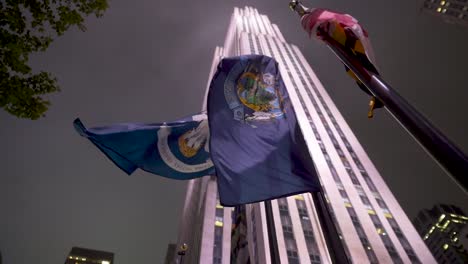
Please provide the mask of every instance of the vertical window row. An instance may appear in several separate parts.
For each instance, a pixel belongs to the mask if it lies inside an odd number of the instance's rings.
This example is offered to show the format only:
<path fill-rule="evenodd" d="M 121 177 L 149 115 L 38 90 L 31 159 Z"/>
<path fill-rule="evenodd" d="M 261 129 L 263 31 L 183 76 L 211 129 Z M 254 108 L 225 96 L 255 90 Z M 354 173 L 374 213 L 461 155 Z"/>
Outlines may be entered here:
<path fill-rule="evenodd" d="M 385 215 L 389 222 L 391 218 L 396 226 L 397 227 L 392 226 L 393 231 L 400 229 L 397 223 L 394 219 L 375 185 L 357 156 L 351 145 L 344 134 L 323 98 L 309 75 L 306 71 L 304 66 L 293 49 L 293 52 L 308 80 L 325 110 L 333 125 L 338 133 L 360 173 L 370 190 L 374 193 L 374 197 L 379 205 L 386 213 Z M 356 176 L 352 170 L 348 161 L 344 155 L 343 151 L 334 137 L 327 123 L 325 128 L 337 150 L 338 154 L 342 160 L 351 180 L 359 192 L 361 190 L 362 195 L 361 199 L 366 207 L 370 205 L 368 198 L 362 190 L 362 188 Z M 404 235 L 400 236 L 397 236 L 406 253 L 413 263 L 420 263 L 420 262 Z M 324 121 L 324 127 L 326 123 L 318 107 L 316 107 L 311 92 L 306 88 L 308 94 L 317 110 L 322 121 Z M 401 260 L 401 256 L 396 257 L 390 250 L 389 253 L 394 260 Z M 388 236 L 381 236 L 384 244 L 389 240 Z M 407 247 L 403 246 L 407 243 Z M 389 249 L 386 244 L 387 250 Z"/>
<path fill-rule="evenodd" d="M 291 218 L 289 212 L 288 206 L 286 198 L 281 198 L 277 200 L 279 208 L 281 222 L 283 233 L 287 254 L 289 264 L 298 264 L 300 263 L 298 254 L 296 241 L 294 236 Z"/>
<path fill-rule="evenodd" d="M 282 227 L 283 231 L 284 239 L 286 246 L 288 261 L 289 264 L 300 264 L 299 259 L 297 251 L 297 247 L 293 232 L 292 226 L 292 222 L 290 216 L 286 198 L 281 198 L 277 200 L 279 208 Z M 273 51 L 270 43 L 268 39 L 266 39 L 267 47 L 271 57 L 273 57 Z"/>
<path fill-rule="evenodd" d="M 363 228 L 362 227 L 360 223 L 356 213 L 353 207 L 349 206 L 347 209 L 348 213 L 351 217 L 352 222 L 357 232 L 359 238 L 362 244 L 366 250 L 365 251 L 371 264 L 378 263 L 379 263 L 377 258 L 368 240 Z"/>
<path fill-rule="evenodd" d="M 254 44 L 252 38 L 252 34 L 247 33 L 248 38 L 250 47 L 251 54 L 255 54 L 256 53 L 255 50 Z"/>
<path fill-rule="evenodd" d="M 304 198 L 302 194 L 295 196 L 296 203 L 298 210 L 299 216 L 305 239 L 308 251 L 311 264 L 319 264 L 321 263 L 320 259 L 320 255 L 313 231 L 311 220 L 309 216 Z"/>
<path fill-rule="evenodd" d="M 397 251 L 394 246 L 393 242 L 391 240 L 388 236 L 380 220 L 375 213 L 376 212 L 370 211 L 369 214 L 373 223 L 376 228 L 377 232 L 381 238 L 385 247 L 387 250 L 394 263 L 398 264 L 403 262 Z"/>
<path fill-rule="evenodd" d="M 245 31 L 248 33 L 252 32 L 251 31 L 247 21 L 247 16 L 246 18 L 244 15 L 243 20 L 245 27 Z"/>
<path fill-rule="evenodd" d="M 301 74 L 299 68 L 292 55 L 287 44 L 283 43 L 283 46 L 286 51 L 286 53 L 292 63 L 295 70 L 298 74 L 300 80 L 316 110 L 320 119 L 340 158 L 346 170 L 348 175 L 353 183 L 353 184 L 361 186 L 341 148 L 332 131 L 329 126 L 327 121 L 309 89 L 307 89 L 308 86 L 305 80 Z M 328 154 L 322 142 L 320 142 L 320 146 L 333 177 L 337 185 L 344 186 L 339 178 Z M 373 263 L 378 263 L 372 259 L 375 254 L 372 248 L 368 246 L 368 242 L 364 243 L 363 241 L 368 241 L 366 234 L 360 234 L 361 241 L 370 261 Z M 346 192 L 342 187 L 339 191 L 343 199 L 345 206 L 348 208 L 353 207 Z M 361 225 L 358 221 L 358 226 L 356 223 L 354 226 L 358 232 L 358 228 L 362 229 Z M 302 102 L 302 96 L 298 96 L 301 98 L 301 104 Z M 366 195 L 363 193 L 364 197 Z"/>
<path fill-rule="evenodd" d="M 255 264 L 259 264 L 259 260 L 257 242 L 257 238 L 256 223 L 256 219 L 254 207 L 253 205 L 251 209 L 252 228 L 252 235 L 253 239 L 252 239 L 254 251 L 254 262 Z"/>
<path fill-rule="evenodd" d="M 258 54 L 263 55 L 263 53 L 264 55 L 263 50 L 260 43 L 259 38 L 256 34 L 255 36 L 255 40 L 258 48 Z"/>
<path fill-rule="evenodd" d="M 409 242 L 403 234 L 403 233 L 399 226 L 393 217 L 392 217 L 387 218 L 387 219 L 394 232 L 400 241 L 404 249 L 412 263 L 421 263 L 418 258 L 416 254 L 412 248 Z"/>
<path fill-rule="evenodd" d="M 285 58 L 281 52 L 280 53 L 279 45 L 277 45 L 278 52 L 280 56 L 281 62 L 285 68 L 292 83 L 293 87 L 298 95 L 298 97 L 308 119 L 313 131 L 317 141 L 321 143 L 321 139 L 319 134 L 314 124 L 307 107 L 302 97 L 299 90 L 286 62 Z M 324 154 L 325 158 L 330 169 L 336 173 L 336 171 L 322 143 L 322 151 Z M 342 240 L 344 249 L 348 255 L 348 259 L 351 259 L 346 243 Z M 270 43 L 267 39 L 266 43 L 270 53 L 273 56 L 272 48 Z M 339 224 L 334 217 L 334 223 L 339 231 Z M 300 72 L 297 69 L 296 71 L 298 73 Z M 275 45 L 275 41 L 272 41 Z M 302 76 L 298 74 L 299 75 L 302 79 Z M 340 178 L 336 177 L 338 180 Z M 341 231 L 338 232 L 341 234 Z"/>
<path fill-rule="evenodd" d="M 214 241 L 213 252 L 213 264 L 221 264 L 222 262 L 222 249 L 223 237 L 224 215 L 224 207 L 220 205 L 219 198 L 220 197 L 217 197 L 215 213 Z"/>

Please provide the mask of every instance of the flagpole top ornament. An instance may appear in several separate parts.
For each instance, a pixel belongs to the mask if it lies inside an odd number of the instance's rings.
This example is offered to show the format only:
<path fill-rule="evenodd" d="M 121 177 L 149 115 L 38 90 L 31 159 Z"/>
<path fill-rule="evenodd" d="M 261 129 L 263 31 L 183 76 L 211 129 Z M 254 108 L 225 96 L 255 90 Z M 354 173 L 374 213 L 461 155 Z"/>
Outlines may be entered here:
<path fill-rule="evenodd" d="M 181 256 L 185 255 L 188 248 L 187 244 L 185 243 L 184 243 L 180 246 L 180 250 L 178 251 L 178 255 L 182 255 Z"/>
<path fill-rule="evenodd" d="M 308 8 L 303 5 L 302 4 L 300 1 L 296 0 L 292 0 L 289 4 L 290 9 L 296 12 L 301 18 L 306 14 L 308 13 Z"/>

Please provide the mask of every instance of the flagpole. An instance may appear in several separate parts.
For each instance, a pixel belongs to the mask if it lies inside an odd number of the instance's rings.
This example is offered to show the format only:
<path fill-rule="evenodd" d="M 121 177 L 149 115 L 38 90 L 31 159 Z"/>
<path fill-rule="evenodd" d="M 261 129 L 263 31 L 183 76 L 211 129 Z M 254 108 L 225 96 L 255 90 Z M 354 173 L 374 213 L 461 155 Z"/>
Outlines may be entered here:
<path fill-rule="evenodd" d="M 427 119 L 413 107 L 377 74 L 371 73 L 365 69 L 362 65 L 354 56 L 349 54 L 337 41 L 333 39 L 324 32 L 321 36 L 323 40 L 327 45 L 335 54 L 358 78 L 370 91 L 374 95 L 384 104 L 387 109 L 400 124 L 426 151 L 444 170 L 458 186 L 468 194 L 468 157 Z"/>
<path fill-rule="evenodd" d="M 319 220 L 322 231 L 332 262 L 333 263 L 346 264 L 350 263 L 350 262 L 346 254 L 345 249 L 341 240 L 340 236 L 334 223 L 330 212 L 327 205 L 325 197 L 323 191 L 318 192 L 311 192 L 312 197 L 317 215 Z"/>
<path fill-rule="evenodd" d="M 273 215 L 272 205 L 270 200 L 264 202 L 265 206 L 266 216 L 267 228 L 268 232 L 268 236 L 270 251 L 271 264 L 281 264 L 279 254 L 279 250 L 277 242 L 277 238 Z"/>

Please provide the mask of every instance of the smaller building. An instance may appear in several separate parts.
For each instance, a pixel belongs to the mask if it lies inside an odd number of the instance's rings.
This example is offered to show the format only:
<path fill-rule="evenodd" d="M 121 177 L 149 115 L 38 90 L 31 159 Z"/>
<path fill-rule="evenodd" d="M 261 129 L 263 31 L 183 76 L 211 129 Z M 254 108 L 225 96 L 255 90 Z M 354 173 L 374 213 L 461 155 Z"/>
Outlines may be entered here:
<path fill-rule="evenodd" d="M 448 23 L 464 25 L 464 26 L 468 27 L 468 1 L 464 0 L 425 0 L 422 7 L 422 11 L 429 14 L 440 17 L 444 21 Z"/>
<path fill-rule="evenodd" d="M 107 252 L 89 249 L 77 247 L 73 247 L 70 252 L 66 260 L 65 259 L 65 264 L 113 264 L 114 253 Z"/>
<path fill-rule="evenodd" d="M 448 263 L 457 264 L 468 263 L 468 218 L 461 209 L 452 205 L 439 204 L 441 205 L 436 205 L 430 210 L 426 209 L 422 210 L 413 221 L 415 227 L 438 262 L 439 263 Z"/>
<path fill-rule="evenodd" d="M 174 264 L 174 262 L 176 254 L 176 244 L 170 243 L 167 248 L 165 260 L 164 264 Z"/>

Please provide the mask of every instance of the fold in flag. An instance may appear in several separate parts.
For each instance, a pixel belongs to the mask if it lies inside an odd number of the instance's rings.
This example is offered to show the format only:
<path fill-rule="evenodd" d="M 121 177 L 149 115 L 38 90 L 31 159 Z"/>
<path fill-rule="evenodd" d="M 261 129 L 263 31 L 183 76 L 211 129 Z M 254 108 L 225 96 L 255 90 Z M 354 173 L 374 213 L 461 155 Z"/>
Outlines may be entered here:
<path fill-rule="evenodd" d="M 210 86 L 207 105 L 210 130 L 210 151 L 212 160 L 216 168 L 217 181 L 221 204 L 231 206 L 267 200 L 305 192 L 318 191 L 320 187 L 315 169 L 296 119 L 290 100 L 279 71 L 277 62 L 273 58 L 257 55 L 250 55 L 238 57 L 226 58 L 221 61 L 213 78 Z"/>
<path fill-rule="evenodd" d="M 342 14 L 319 8 L 312 8 L 307 10 L 301 21 L 303 27 L 311 36 L 315 36 L 320 39 L 323 38 L 323 34 L 326 34 L 352 53 L 368 71 L 378 75 L 378 71 L 375 65 L 375 61 L 373 51 L 368 37 L 368 33 L 361 26 L 355 18 L 347 14 Z M 361 82 L 349 68 L 345 66 L 347 72 L 357 83 L 362 90 L 372 97 L 370 105 L 371 109 L 369 113 L 369 117 L 372 117 L 372 112 L 374 108 L 379 108 L 383 107 L 383 103 L 376 99 L 363 83 Z"/>
<path fill-rule="evenodd" d="M 208 124 L 205 113 L 168 123 L 150 124 L 128 123 L 118 124 L 104 127 L 86 128 L 78 118 L 74 122 L 74 126 L 80 135 L 87 138 L 103 152 L 108 158 L 129 175 L 139 168 L 148 172 L 173 179 L 190 179 L 214 174 L 214 166 L 210 159 L 208 142 L 209 136 Z"/>

